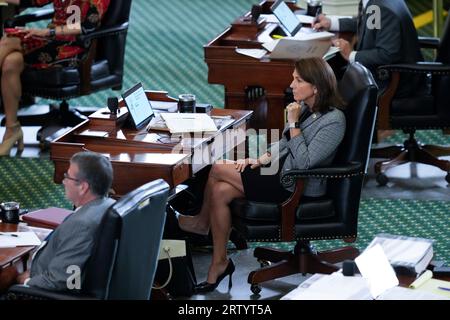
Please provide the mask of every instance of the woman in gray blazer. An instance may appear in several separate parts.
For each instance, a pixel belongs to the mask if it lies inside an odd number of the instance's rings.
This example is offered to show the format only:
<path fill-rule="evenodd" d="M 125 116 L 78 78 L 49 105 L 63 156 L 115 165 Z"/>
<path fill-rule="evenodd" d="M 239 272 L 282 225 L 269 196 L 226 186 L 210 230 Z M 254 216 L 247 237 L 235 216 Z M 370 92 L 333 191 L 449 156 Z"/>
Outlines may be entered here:
<path fill-rule="evenodd" d="M 294 189 L 286 190 L 280 184 L 280 173 L 292 169 L 306 169 L 330 164 L 345 133 L 345 115 L 334 106 L 343 106 L 342 100 L 338 96 L 335 76 L 330 66 L 321 58 L 300 59 L 296 62 L 291 85 L 295 101 L 287 106 L 287 122 L 280 140 L 270 146 L 269 151 L 257 159 L 248 159 L 214 164 L 210 172 L 205 190 L 204 201 L 200 213 L 195 216 L 179 215 L 178 220 L 180 228 L 186 231 L 206 235 L 211 227 L 214 248 L 212 262 L 209 268 L 207 280 L 197 285 L 197 292 L 206 292 L 214 290 L 223 278 L 229 275 L 229 288 L 231 288 L 231 278 L 235 268 L 233 262 L 227 258 L 226 246 L 231 228 L 231 216 L 228 204 L 234 199 L 244 197 L 251 201 L 281 202 L 287 199 Z M 324 195 L 326 188 L 326 180 L 311 179 L 306 182 L 303 197 L 319 197 Z"/>

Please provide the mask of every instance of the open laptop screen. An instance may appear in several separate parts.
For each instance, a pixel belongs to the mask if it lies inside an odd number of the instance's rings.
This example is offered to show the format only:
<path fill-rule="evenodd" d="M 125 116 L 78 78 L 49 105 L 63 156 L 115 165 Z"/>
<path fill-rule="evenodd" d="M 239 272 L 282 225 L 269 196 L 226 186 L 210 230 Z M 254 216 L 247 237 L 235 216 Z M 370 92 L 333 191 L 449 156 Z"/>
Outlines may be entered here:
<path fill-rule="evenodd" d="M 125 92 L 122 96 L 128 109 L 134 125 L 138 130 L 147 125 L 153 116 L 154 116 L 154 112 L 149 101 L 146 96 L 144 89 L 141 83 L 137 83 L 137 84 Z"/>
<path fill-rule="evenodd" d="M 283 0 L 278 0 L 271 6 L 271 10 L 280 22 L 284 28 L 289 34 L 290 36 L 294 36 L 298 32 L 302 26 L 302 24 L 294 13 L 287 5 Z"/>

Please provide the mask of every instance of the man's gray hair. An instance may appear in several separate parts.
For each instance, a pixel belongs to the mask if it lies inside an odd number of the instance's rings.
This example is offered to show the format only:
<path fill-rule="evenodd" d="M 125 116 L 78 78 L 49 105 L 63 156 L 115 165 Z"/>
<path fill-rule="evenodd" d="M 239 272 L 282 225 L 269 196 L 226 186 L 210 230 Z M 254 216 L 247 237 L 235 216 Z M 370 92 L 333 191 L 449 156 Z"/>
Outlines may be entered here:
<path fill-rule="evenodd" d="M 90 152 L 78 152 L 72 156 L 70 161 L 78 166 L 78 173 L 76 178 L 79 180 L 86 181 L 89 185 L 92 193 L 99 196 L 107 196 L 111 186 L 113 178 L 113 171 L 111 163 L 108 158 L 98 153 Z"/>

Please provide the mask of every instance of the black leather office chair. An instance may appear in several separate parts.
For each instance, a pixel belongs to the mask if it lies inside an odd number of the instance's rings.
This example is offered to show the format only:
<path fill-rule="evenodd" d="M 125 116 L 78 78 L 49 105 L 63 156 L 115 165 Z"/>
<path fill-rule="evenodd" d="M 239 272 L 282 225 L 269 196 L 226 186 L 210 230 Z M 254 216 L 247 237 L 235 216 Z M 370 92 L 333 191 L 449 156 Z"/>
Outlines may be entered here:
<path fill-rule="evenodd" d="M 121 90 L 124 68 L 124 56 L 131 4 L 132 0 L 122 0 L 120 1 L 112 1 L 103 18 L 100 29 L 79 36 L 80 40 L 90 45 L 90 49 L 85 58 L 77 68 L 73 67 L 40 69 L 26 68 L 22 74 L 23 96 L 41 97 L 63 101 L 59 107 L 52 106 L 50 113 L 44 114 L 19 116 L 19 120 L 22 125 L 48 126 L 56 124 L 62 127 L 73 126 L 86 119 L 86 116 L 75 110 L 70 110 L 67 100 L 73 98 L 82 96 L 106 89 Z M 7 27 L 23 26 L 27 23 L 51 18 L 54 10 L 48 9 L 42 9 L 29 14 L 20 15 L 7 22 Z M 38 139 L 43 143 L 45 137 L 38 134 Z"/>
<path fill-rule="evenodd" d="M 122 197 L 108 210 L 103 219 L 97 234 L 97 239 L 92 256 L 85 269 L 85 277 L 82 283 L 81 293 L 61 292 L 53 292 L 37 288 L 20 285 L 15 285 L 10 288 L 6 296 L 8 300 L 25 299 L 139 299 L 149 300 L 158 259 L 160 241 L 162 237 L 166 214 L 166 208 L 169 186 L 164 180 L 160 179 L 148 183 Z"/>
<path fill-rule="evenodd" d="M 441 156 L 450 155 L 450 146 L 421 145 L 414 137 L 416 130 L 441 129 L 450 134 L 450 109 L 449 105 L 450 97 L 450 17 L 447 18 L 442 39 L 436 38 L 418 38 L 422 48 L 432 48 L 437 50 L 435 62 L 424 62 L 413 64 L 388 65 L 380 67 L 378 71 L 381 76 L 390 81 L 389 86 L 379 100 L 379 106 L 378 129 L 390 130 L 395 129 L 401 129 L 405 133 L 409 134 L 409 138 L 401 145 L 372 149 L 371 156 L 377 158 L 388 158 L 388 161 L 380 161 L 375 164 L 376 181 L 381 185 L 385 185 L 388 181 L 385 171 L 394 166 L 409 162 L 417 162 L 431 165 L 439 168 L 447 173 L 445 179 L 450 184 L 450 162 L 437 158 Z M 423 75 L 423 80 L 420 87 L 409 97 L 400 99 L 394 97 L 398 86 L 400 74 L 404 76 L 412 76 Z"/>
<path fill-rule="evenodd" d="M 297 273 L 330 273 L 338 269 L 333 263 L 348 259 L 354 259 L 358 254 L 358 250 L 350 246 L 337 250 L 318 253 L 310 247 L 310 240 L 327 239 L 343 239 L 348 242 L 356 240 L 360 197 L 364 176 L 366 172 L 369 154 L 369 148 L 373 133 L 376 116 L 377 87 L 371 73 L 359 63 L 353 63 L 348 68 L 339 84 L 339 89 L 344 99 L 348 104 L 345 111 L 347 127 L 344 138 L 330 167 L 305 170 L 291 170 L 280 178 L 285 186 L 296 184 L 295 192 L 285 203 L 260 203 L 238 198 L 231 203 L 234 229 L 247 240 L 260 241 L 297 241 L 293 252 L 289 252 L 259 247 L 254 250 L 254 256 L 260 260 L 278 263 L 249 273 L 248 281 L 254 294 L 261 290 L 258 284 L 265 281 Z M 305 202 L 300 200 L 303 188 L 303 178 L 310 177 L 328 178 L 328 186 L 324 200 Z"/>

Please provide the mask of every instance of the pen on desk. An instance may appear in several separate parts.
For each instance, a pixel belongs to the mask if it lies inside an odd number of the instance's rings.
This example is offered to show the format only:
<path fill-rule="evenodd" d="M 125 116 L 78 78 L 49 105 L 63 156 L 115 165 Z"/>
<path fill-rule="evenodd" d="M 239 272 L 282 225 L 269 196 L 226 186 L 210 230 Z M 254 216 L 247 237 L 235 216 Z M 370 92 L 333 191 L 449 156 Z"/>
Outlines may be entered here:
<path fill-rule="evenodd" d="M 0 233 L 1 236 L 5 236 L 18 237 L 18 235 L 10 233 L 6 234 L 8 233 Z"/>
<path fill-rule="evenodd" d="M 439 289 L 447 291 L 450 291 L 450 288 L 438 286 L 438 290 Z"/>

